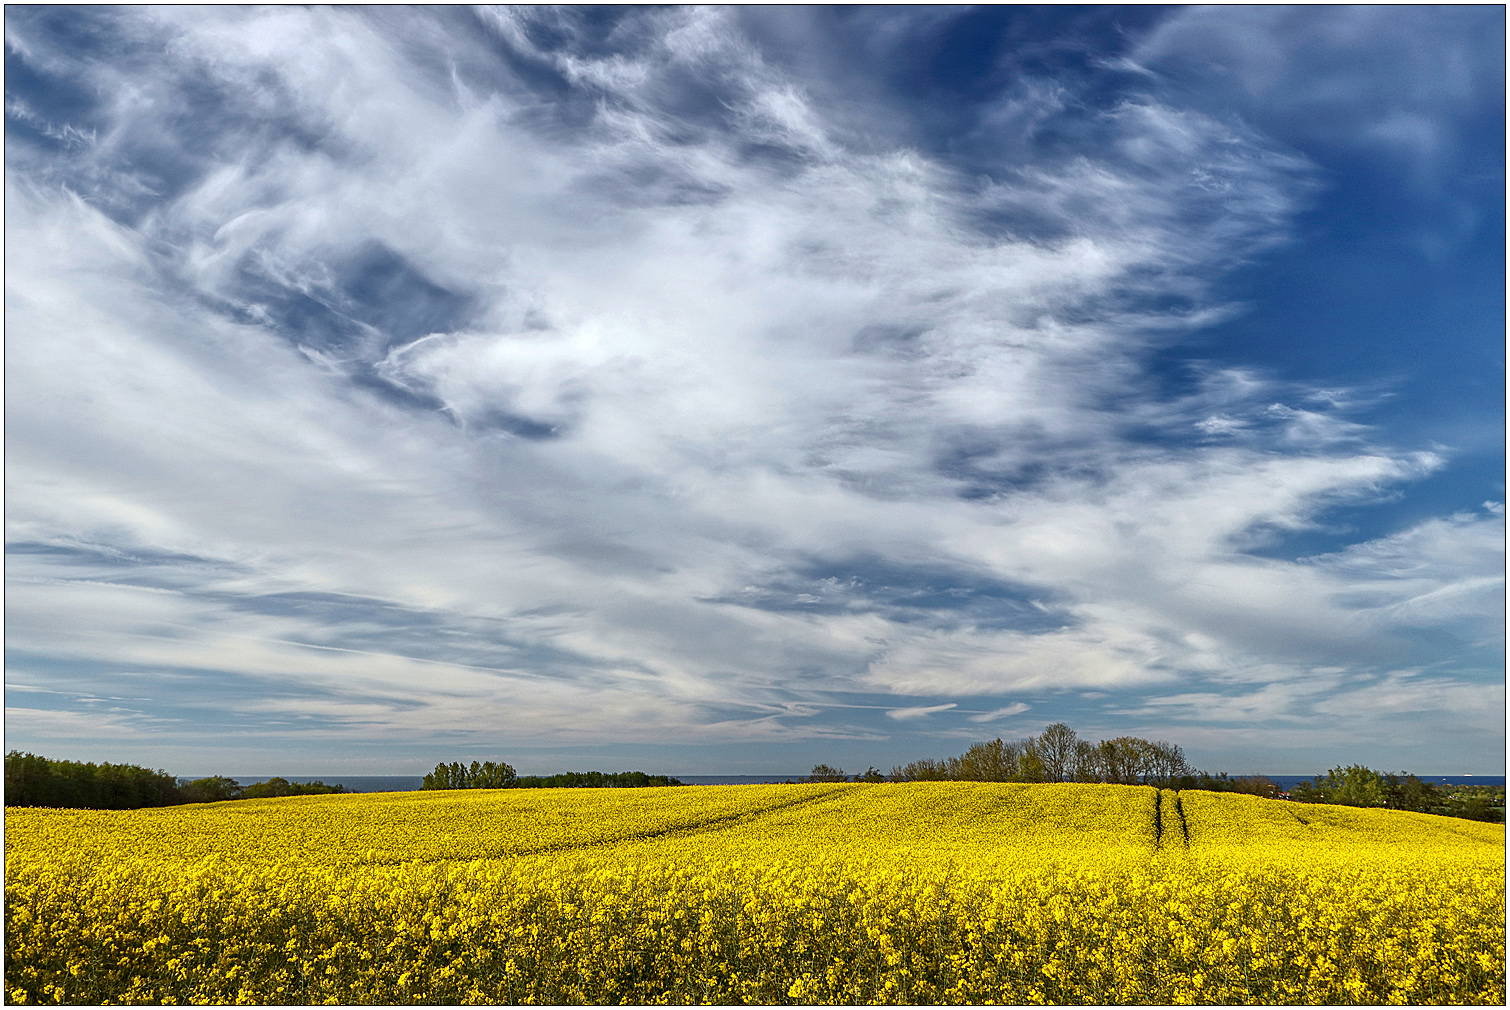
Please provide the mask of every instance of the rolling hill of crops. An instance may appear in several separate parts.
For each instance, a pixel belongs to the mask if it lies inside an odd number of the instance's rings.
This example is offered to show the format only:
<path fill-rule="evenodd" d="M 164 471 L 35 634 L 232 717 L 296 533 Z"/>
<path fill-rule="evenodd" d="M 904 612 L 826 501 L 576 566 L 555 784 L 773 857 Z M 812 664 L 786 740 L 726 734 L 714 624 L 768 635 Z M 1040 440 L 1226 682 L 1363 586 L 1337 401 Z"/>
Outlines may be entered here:
<path fill-rule="evenodd" d="M 1124 786 L 909 783 L 606 790 L 474 791 L 295 797 L 129 811 L 6 810 L 6 989 L 11 1002 L 424 1003 L 951 1002 L 974 1003 L 1504 1003 L 1504 826 L 1399 812 L 1284 803 L 1245 796 Z"/>

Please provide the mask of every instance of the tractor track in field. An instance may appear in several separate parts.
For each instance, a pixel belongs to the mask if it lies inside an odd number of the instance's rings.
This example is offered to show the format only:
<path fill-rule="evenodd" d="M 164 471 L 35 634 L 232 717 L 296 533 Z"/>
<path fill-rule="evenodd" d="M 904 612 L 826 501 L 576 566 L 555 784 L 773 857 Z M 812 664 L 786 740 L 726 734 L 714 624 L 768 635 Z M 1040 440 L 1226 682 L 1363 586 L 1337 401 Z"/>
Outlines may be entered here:
<path fill-rule="evenodd" d="M 1189 827 L 1178 792 L 1160 789 L 1156 791 L 1154 809 L 1154 819 L 1155 849 L 1165 848 L 1167 834 L 1170 848 L 1177 842 L 1182 849 L 1189 849 Z M 1165 795 L 1172 797 L 1172 802 L 1165 804 Z M 1174 832 L 1177 824 L 1178 835 Z"/>
<path fill-rule="evenodd" d="M 727 827 L 740 822 L 754 820 L 772 814 L 835 799 L 845 791 L 839 789 L 829 789 L 815 795 L 800 797 L 752 809 L 736 811 L 703 820 L 674 824 L 644 832 L 584 841 L 566 841 L 533 848 L 503 851 L 489 858 L 516 858 L 539 855 L 586 851 L 680 835 L 688 836 Z"/>
<path fill-rule="evenodd" d="M 690 836 L 717 830 L 785 811 L 836 800 L 845 794 L 843 787 L 832 787 L 809 795 L 797 795 L 760 806 L 732 811 L 704 819 L 676 822 L 647 830 L 597 838 L 579 839 L 565 838 L 542 845 L 515 847 L 507 846 L 465 857 L 466 862 L 513 860 L 544 855 L 560 855 L 579 853 L 676 836 Z M 433 864 L 455 862 L 455 857 L 446 854 L 415 858 L 381 858 L 372 860 L 370 865 Z"/>

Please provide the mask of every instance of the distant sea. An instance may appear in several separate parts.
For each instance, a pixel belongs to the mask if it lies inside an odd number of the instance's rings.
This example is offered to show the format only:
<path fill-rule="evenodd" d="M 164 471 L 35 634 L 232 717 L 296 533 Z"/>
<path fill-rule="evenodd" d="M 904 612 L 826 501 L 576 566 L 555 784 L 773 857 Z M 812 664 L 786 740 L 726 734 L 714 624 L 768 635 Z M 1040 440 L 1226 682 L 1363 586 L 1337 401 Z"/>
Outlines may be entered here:
<path fill-rule="evenodd" d="M 423 781 L 423 776 L 282 776 L 291 782 L 307 783 L 319 780 L 330 785 L 343 785 L 348 791 L 363 793 L 414 791 L 419 789 Z M 749 775 L 709 776 L 705 775 L 673 775 L 687 785 L 726 785 L 782 783 L 796 780 L 802 776 L 798 774 L 769 776 Z M 1443 785 L 1506 785 L 1506 777 L 1489 775 L 1437 776 L 1423 775 L 1418 777 L 1429 783 Z M 1315 775 L 1264 775 L 1287 792 L 1300 782 L 1315 779 Z M 265 781 L 273 776 L 264 775 L 231 776 L 243 786 Z"/>

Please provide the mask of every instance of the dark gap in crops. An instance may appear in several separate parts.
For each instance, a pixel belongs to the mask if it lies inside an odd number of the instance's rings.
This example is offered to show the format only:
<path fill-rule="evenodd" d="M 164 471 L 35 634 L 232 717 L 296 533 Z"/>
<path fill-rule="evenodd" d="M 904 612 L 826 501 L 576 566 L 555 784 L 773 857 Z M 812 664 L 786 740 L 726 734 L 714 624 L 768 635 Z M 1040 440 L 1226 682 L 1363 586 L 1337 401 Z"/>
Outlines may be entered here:
<path fill-rule="evenodd" d="M 1180 844 L 1184 849 L 1189 849 L 1189 830 L 1181 799 L 1178 792 L 1168 791 L 1173 800 L 1169 808 L 1170 812 L 1168 832 L 1172 845 L 1174 838 L 1174 824 L 1178 823 Z M 1154 846 L 1155 850 L 1163 848 L 1166 825 L 1166 810 L 1163 801 L 1166 790 L 1155 791 L 1153 816 Z"/>
<path fill-rule="evenodd" d="M 564 842 L 527 849 L 502 849 L 476 859 L 514 859 L 544 854 L 591 850 L 597 848 L 678 835 L 688 835 L 753 819 L 778 811 L 795 808 L 829 799 L 842 790 L 830 789 L 820 794 L 776 803 L 751 810 L 744 810 L 701 821 L 689 822 L 647 832 L 581 842 Z M 374 860 L 376 864 L 386 865 L 423 862 L 427 863 L 451 861 L 448 856 L 426 860 Z"/>

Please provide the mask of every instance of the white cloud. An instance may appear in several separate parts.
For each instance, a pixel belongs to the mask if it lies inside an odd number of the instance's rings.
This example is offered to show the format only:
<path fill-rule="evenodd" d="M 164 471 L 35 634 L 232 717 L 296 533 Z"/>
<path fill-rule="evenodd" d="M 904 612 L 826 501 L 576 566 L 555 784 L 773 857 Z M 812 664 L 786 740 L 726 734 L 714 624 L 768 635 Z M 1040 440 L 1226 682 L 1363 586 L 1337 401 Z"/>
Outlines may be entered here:
<path fill-rule="evenodd" d="M 957 703 L 946 703 L 940 705 L 902 708 L 889 710 L 885 713 L 889 718 L 900 721 L 918 720 L 934 713 L 951 710 L 957 707 Z"/>
<path fill-rule="evenodd" d="M 58 165 L 12 170 L 7 187 L 11 540 L 50 546 L 13 569 L 13 646 L 39 657 L 201 677 L 186 704 L 209 704 L 218 676 L 255 686 L 225 704 L 251 719 L 308 715 L 324 736 L 494 734 L 542 740 L 864 737 L 788 704 L 818 691 L 964 696 L 1082 688 L 1159 690 L 1183 678 L 1282 679 L 1321 663 L 1376 666 L 1396 630 L 1458 620 L 1492 589 L 1474 559 L 1495 535 L 1487 520 L 1441 520 L 1307 563 L 1247 554 L 1341 501 L 1365 501 L 1441 462 L 1377 445 L 1330 400 L 1237 369 L 1213 374 L 1186 400 L 1159 397 L 1142 369 L 1145 352 L 1224 311 L 1209 293 L 1223 270 L 1281 241 L 1305 188 L 1305 165 L 1237 126 L 1147 100 L 1106 109 L 1098 143 L 1066 161 L 1020 164 L 983 186 L 920 151 L 854 144 L 859 128 L 760 57 L 725 9 L 645 11 L 612 54 L 535 46 L 541 18 L 569 36 L 582 25 L 553 9 L 486 14 L 496 39 L 466 37 L 431 14 L 343 9 L 150 9 L 120 14 L 126 36 L 158 40 L 164 57 L 149 67 L 72 66 L 113 99 L 107 131 Z M 854 591 L 790 592 L 791 608 L 738 602 L 740 588 L 795 583 L 799 569 L 864 557 L 1018 588 L 1059 625 L 1018 629 L 952 618 L 947 607 L 897 621 Z M 349 277 L 377 247 L 404 265 L 381 283 L 445 289 L 433 314 L 400 320 Z M 190 165 L 169 120 L 205 78 L 245 104 L 222 123 L 206 122 Z M 130 215 L 134 151 L 153 144 L 181 159 L 184 182 Z M 499 44 L 574 85 L 576 105 L 548 98 L 489 54 Z M 314 597 L 350 599 L 362 617 L 319 613 Z M 887 710 L 898 721 L 955 708 L 952 702 Z M 102 188 L 78 198 L 56 184 L 63 176 Z M 1020 701 L 976 721 L 1027 711 Z"/>
<path fill-rule="evenodd" d="M 1427 520 L 1393 535 L 1353 545 L 1343 551 L 1310 559 L 1314 566 L 1339 580 L 1338 601 L 1356 609 L 1377 628 L 1465 625 L 1472 640 L 1482 647 L 1497 648 L 1503 645 L 1504 588 L 1504 516 L 1486 503 L 1485 515 L 1465 513 Z"/>
<path fill-rule="evenodd" d="M 1254 5 L 1245 7 L 1191 6 L 1160 23 L 1130 54 L 1129 66 L 1183 75 L 1200 73 L 1204 93 L 1235 97 L 1254 117 L 1324 147 L 1356 147 L 1405 169 L 1417 184 L 1434 190 L 1452 184 L 1472 115 L 1494 115 L 1504 88 L 1503 47 L 1485 43 L 1504 35 L 1503 12 L 1485 7 L 1349 5 L 1294 7 Z"/>
<path fill-rule="evenodd" d="M 1021 714 L 1030 710 L 1031 706 L 1026 703 L 1018 702 L 1011 705 L 988 712 L 970 716 L 969 721 L 979 723 L 986 723 Z"/>
<path fill-rule="evenodd" d="M 34 738 L 46 741 L 68 741 L 82 739 L 125 739 L 138 738 L 154 730 L 161 730 L 161 724 L 143 728 L 141 716 L 131 713 L 59 710 L 6 706 L 5 721 L 8 732 L 23 738 Z"/>

